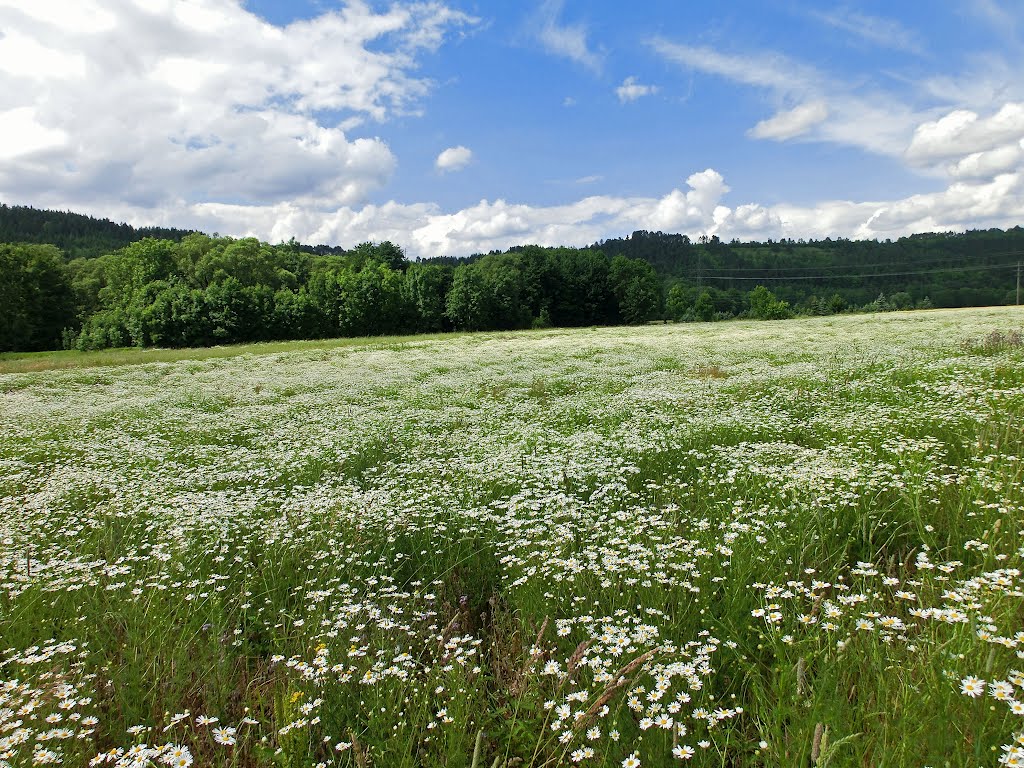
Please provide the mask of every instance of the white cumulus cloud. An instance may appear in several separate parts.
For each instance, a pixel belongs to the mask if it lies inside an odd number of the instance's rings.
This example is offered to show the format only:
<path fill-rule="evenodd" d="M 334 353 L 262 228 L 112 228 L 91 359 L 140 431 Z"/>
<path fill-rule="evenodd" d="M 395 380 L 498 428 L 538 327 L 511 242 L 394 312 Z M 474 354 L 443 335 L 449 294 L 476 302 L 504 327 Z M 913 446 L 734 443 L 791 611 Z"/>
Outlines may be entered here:
<path fill-rule="evenodd" d="M 731 192 L 722 175 L 712 168 L 690 175 L 684 186 L 655 197 L 590 196 L 563 205 L 539 206 L 502 200 L 484 200 L 460 210 L 446 211 L 434 203 L 405 204 L 393 201 L 381 205 L 345 206 L 319 210 L 291 202 L 257 205 L 214 203 L 188 204 L 166 209 L 155 220 L 152 208 L 88 206 L 83 210 L 139 225 L 152 224 L 189 227 L 239 236 L 256 236 L 276 243 L 294 237 L 304 242 L 350 245 L 367 240 L 390 240 L 402 246 L 411 257 L 464 256 L 523 244 L 583 246 L 639 230 L 681 232 L 692 237 L 716 235 L 725 241 L 773 238 L 895 238 L 918 232 L 1016 226 L 1024 217 L 1024 172 L 1000 173 L 993 178 L 954 180 L 945 190 L 898 199 L 865 201 L 835 200 L 806 205 L 781 204 L 767 205 L 751 201 L 732 206 L 724 199 Z"/>
<path fill-rule="evenodd" d="M 720 174 L 712 168 L 689 176 L 685 189 L 675 189 L 661 197 L 590 196 L 564 205 L 536 206 L 502 200 L 486 201 L 449 213 L 432 203 L 403 204 L 393 201 L 383 205 L 347 206 L 319 210 L 287 201 L 264 205 L 245 205 L 222 203 L 181 204 L 176 210 L 163 210 L 162 217 L 154 222 L 152 209 L 124 206 L 101 213 L 134 224 L 170 224 L 241 236 L 254 236 L 276 242 L 295 237 L 304 242 L 349 245 L 367 240 L 397 242 L 413 257 L 444 255 L 462 256 L 525 243 L 580 246 L 640 229 L 685 231 L 698 234 L 711 233 L 730 210 L 720 203 L 728 188 Z"/>
<path fill-rule="evenodd" d="M 186 3 L 113 0 L 104 3 L 0 2 L 0 122 L 5 140 L 0 163 L 0 198 L 58 207 L 98 204 L 174 209 L 183 202 L 264 205 L 287 202 L 321 209 L 360 203 L 389 180 L 397 162 L 385 141 L 372 134 L 358 136 L 360 126 L 414 110 L 431 85 L 414 73 L 420 53 L 436 49 L 450 31 L 475 20 L 436 1 L 394 4 L 379 12 L 360 0 L 319 16 L 280 27 L 264 21 L 235 0 L 192 0 Z"/>
<path fill-rule="evenodd" d="M 950 176 L 960 179 L 987 179 L 1024 167 L 1024 139 L 1016 143 L 988 151 L 972 153 L 954 163 L 949 169 Z"/>
<path fill-rule="evenodd" d="M 7 160 L 18 157 L 37 156 L 44 150 L 63 147 L 69 139 L 63 130 L 46 128 L 36 119 L 34 110 L 30 107 L 17 107 L 0 113 L 0 135 L 3 139 L 0 143 L 0 159 Z"/>
<path fill-rule="evenodd" d="M 1005 146 L 1015 144 L 1024 137 L 1024 103 L 1010 101 L 989 117 L 981 117 L 976 111 L 965 109 L 953 110 L 940 119 L 923 123 L 916 129 L 906 153 L 907 159 L 922 165 L 992 150 Z"/>
<path fill-rule="evenodd" d="M 439 171 L 443 173 L 462 170 L 473 160 L 473 154 L 471 150 L 464 146 L 459 145 L 445 149 L 438 155 L 435 162 L 435 166 Z"/>
<path fill-rule="evenodd" d="M 616 95 L 621 103 L 625 103 L 635 101 L 644 96 L 656 94 L 659 90 L 657 86 L 640 84 L 636 76 L 631 76 L 626 78 L 622 84 L 615 89 Z"/>
<path fill-rule="evenodd" d="M 140 225 L 160 224 L 281 240 L 350 245 L 366 240 L 398 242 L 413 256 L 466 255 L 522 244 L 583 245 L 645 229 L 755 239 L 786 237 L 895 237 L 920 231 L 1014 226 L 1024 219 L 1024 92 L 1007 73 L 1008 90 L 976 89 L 967 82 L 926 81 L 928 92 L 949 94 L 948 107 L 921 112 L 884 92 L 840 84 L 796 60 L 775 54 L 736 55 L 658 40 L 651 44 L 665 60 L 767 92 L 775 112 L 749 130 L 751 138 L 825 140 L 887 155 L 945 181 L 945 189 L 899 199 L 833 200 L 803 205 L 740 199 L 713 167 L 692 174 L 674 189 L 641 196 L 593 195 L 551 206 L 491 198 L 451 211 L 429 201 L 365 204 L 370 194 L 388 184 L 397 162 L 391 150 L 368 126 L 416 110 L 432 85 L 415 70 L 423 53 L 438 48 L 452 31 L 475 20 L 438 2 L 397 3 L 384 7 L 354 0 L 335 11 L 282 27 L 263 21 L 235 0 L 158 1 L 154 0 L 84 0 L 64 15 L 57 0 L 0 2 L 0 200 L 76 210 Z M 601 65 L 583 26 L 561 23 L 561 2 L 544 3 L 539 34 L 549 49 L 594 69 Z M 471 149 L 453 145 L 435 158 L 439 172 L 457 171 L 473 160 Z M 654 92 L 631 76 L 617 89 L 623 102 Z"/>

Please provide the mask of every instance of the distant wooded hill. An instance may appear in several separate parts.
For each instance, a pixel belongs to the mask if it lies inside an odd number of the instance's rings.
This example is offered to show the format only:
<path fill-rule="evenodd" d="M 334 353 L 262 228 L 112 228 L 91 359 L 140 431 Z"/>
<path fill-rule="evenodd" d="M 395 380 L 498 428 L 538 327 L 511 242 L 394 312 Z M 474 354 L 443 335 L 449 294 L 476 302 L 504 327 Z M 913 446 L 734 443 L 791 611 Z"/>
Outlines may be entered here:
<path fill-rule="evenodd" d="M 954 233 L 921 233 L 891 241 L 831 239 L 805 241 L 723 242 L 714 237 L 692 241 L 684 235 L 639 231 L 626 238 L 605 240 L 591 247 L 649 262 L 670 285 L 679 281 L 692 288 L 706 286 L 720 292 L 744 293 L 760 283 L 771 289 L 779 298 L 798 306 L 813 297 L 825 298 L 838 293 L 851 306 L 862 306 L 884 294 L 906 308 L 927 298 L 933 305 L 944 307 L 997 305 L 1015 303 L 1017 264 L 1024 259 L 1024 229 L 1018 226 L 1008 230 L 991 229 Z"/>
<path fill-rule="evenodd" d="M 0 204 L 0 243 L 35 243 L 56 245 L 68 260 L 79 258 L 93 258 L 109 253 L 146 238 L 163 239 L 177 242 L 195 230 L 159 227 L 138 227 L 67 211 L 53 211 L 24 206 Z M 324 245 L 309 246 L 302 245 L 302 249 L 311 253 L 344 253 L 344 248 Z"/>
<path fill-rule="evenodd" d="M 30 207 L 0 204 L 0 243 L 34 243 L 57 245 L 68 260 L 81 257 L 90 258 L 113 252 L 131 243 L 148 237 L 179 241 L 191 231 L 172 228 L 152 227 L 136 228 L 124 223 L 119 223 L 71 212 L 43 210 Z"/>
<path fill-rule="evenodd" d="M 277 245 L 165 228 L 139 228 L 76 214 L 0 204 L 0 351 L 119 346 L 190 346 L 269 339 L 325 338 L 331 336 L 634 323 L 652 320 L 713 320 L 739 316 L 766 319 L 835 312 L 1008 304 L 1017 301 L 1017 278 L 1024 255 L 1023 228 L 917 235 L 886 242 L 848 240 L 740 242 L 643 231 L 581 248 L 523 246 L 466 258 L 436 257 L 410 263 L 400 248 L 388 242 L 344 247 L 287 242 Z"/>

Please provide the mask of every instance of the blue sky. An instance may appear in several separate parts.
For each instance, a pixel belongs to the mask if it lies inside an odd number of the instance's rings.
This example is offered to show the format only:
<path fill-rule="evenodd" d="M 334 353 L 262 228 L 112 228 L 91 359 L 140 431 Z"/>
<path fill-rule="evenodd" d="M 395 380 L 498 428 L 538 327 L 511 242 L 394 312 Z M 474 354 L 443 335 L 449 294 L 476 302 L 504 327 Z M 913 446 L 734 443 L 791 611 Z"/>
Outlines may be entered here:
<path fill-rule="evenodd" d="M 0 201 L 70 209 L 140 224 L 187 226 L 228 234 L 351 245 L 363 240 L 394 239 L 413 256 L 460 255 L 523 243 L 582 245 L 646 228 L 731 238 L 894 237 L 916 232 L 1024 224 L 1024 5 L 1014 0 L 906 0 L 902 2 L 779 0 L 709 3 L 656 0 L 635 4 L 570 0 L 382 2 L 235 0 L 0 0 Z"/>

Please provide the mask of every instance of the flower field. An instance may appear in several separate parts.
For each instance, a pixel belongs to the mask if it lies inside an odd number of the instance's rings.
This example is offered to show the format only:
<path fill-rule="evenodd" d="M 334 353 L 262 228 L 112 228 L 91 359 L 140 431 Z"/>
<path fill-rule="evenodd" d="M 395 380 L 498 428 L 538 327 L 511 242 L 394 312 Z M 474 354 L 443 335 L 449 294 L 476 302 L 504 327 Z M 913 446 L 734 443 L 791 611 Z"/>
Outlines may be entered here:
<path fill-rule="evenodd" d="M 1007 308 L 746 322 L 474 335 L 133 365 L 0 374 L 0 766 L 494 766 L 971 766 L 1024 765 L 1024 461 L 1024 313 Z"/>

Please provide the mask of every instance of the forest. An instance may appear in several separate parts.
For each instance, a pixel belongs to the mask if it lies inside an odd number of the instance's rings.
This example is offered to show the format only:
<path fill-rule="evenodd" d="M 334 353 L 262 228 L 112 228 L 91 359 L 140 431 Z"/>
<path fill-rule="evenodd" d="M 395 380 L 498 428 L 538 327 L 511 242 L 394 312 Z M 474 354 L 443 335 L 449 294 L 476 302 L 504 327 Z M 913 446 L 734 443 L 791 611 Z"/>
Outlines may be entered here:
<path fill-rule="evenodd" d="M 952 234 L 923 234 L 886 242 L 849 240 L 740 242 L 643 231 L 583 248 L 523 246 L 462 259 L 440 257 L 411 262 L 393 242 L 362 243 L 351 249 L 291 242 L 274 244 L 173 229 L 136 228 L 76 214 L 0 204 L 0 352 L 138 346 L 182 347 L 257 341 L 479 330 L 638 324 L 654 320 L 703 321 L 742 317 L 780 319 L 798 314 L 1009 304 L 1017 301 L 1016 280 L 1024 246 L 1022 227 Z"/>

